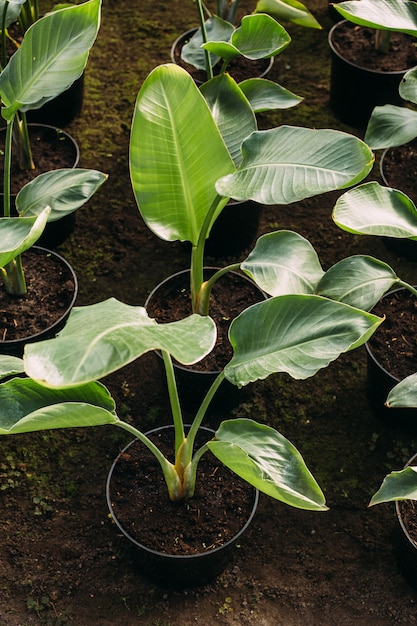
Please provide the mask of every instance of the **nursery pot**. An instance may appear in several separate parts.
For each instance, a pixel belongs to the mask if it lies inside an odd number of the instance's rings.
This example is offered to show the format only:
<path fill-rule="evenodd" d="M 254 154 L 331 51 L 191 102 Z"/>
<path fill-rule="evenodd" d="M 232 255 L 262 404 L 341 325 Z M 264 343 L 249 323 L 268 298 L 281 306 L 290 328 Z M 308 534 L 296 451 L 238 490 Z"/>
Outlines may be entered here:
<path fill-rule="evenodd" d="M 112 464 L 106 483 L 106 500 L 113 520 L 125 538 L 130 542 L 132 555 L 142 575 L 161 585 L 182 589 L 207 584 L 221 574 L 233 558 L 237 543 L 250 524 L 256 511 L 260 492 L 239 479 L 208 452 L 199 462 L 195 497 L 181 502 L 170 502 L 159 464 L 153 458 L 149 461 L 155 468 L 155 480 L 160 483 L 160 489 L 152 486 L 154 475 L 144 458 L 147 449 L 142 443 L 135 439 L 125 447 Z M 240 511 L 237 531 L 230 529 L 230 533 L 216 524 L 217 504 L 207 504 L 199 489 L 199 477 L 208 491 L 212 489 L 220 503 L 222 526 L 234 509 Z M 172 457 L 174 431 L 172 426 L 165 426 L 146 433 L 160 447 L 160 441 L 167 441 L 167 454 Z M 144 515 L 151 517 L 149 524 L 153 530 L 161 528 L 168 533 L 161 538 L 156 530 L 156 543 L 160 538 L 164 544 L 157 548 L 148 546 L 141 537 L 145 531 Z M 244 491 L 243 500 L 233 504 L 229 499 L 229 480 L 235 481 Z M 199 433 L 201 445 L 213 436 L 214 431 L 201 427 Z M 146 502 L 140 503 L 142 494 L 149 484 L 151 496 L 144 495 Z M 137 517 L 132 497 L 138 500 Z M 167 546 L 171 534 L 173 548 Z M 160 514 L 165 521 L 159 522 Z M 216 478 L 219 472 L 223 477 Z M 217 544 L 211 549 L 212 542 Z"/>
<path fill-rule="evenodd" d="M 227 256 L 240 254 L 247 249 L 252 246 L 257 237 L 259 226 L 262 205 L 252 200 L 240 201 L 230 200 L 214 223 L 205 245 L 205 250 L 208 255 L 215 257 Z"/>
<path fill-rule="evenodd" d="M 407 500 L 405 501 L 396 501 L 395 506 L 398 523 L 398 539 L 396 545 L 396 553 L 398 565 L 401 572 L 404 577 L 410 585 L 417 589 L 417 505 L 416 501 Z M 417 453 L 407 463 L 405 467 L 417 465 Z"/>
<path fill-rule="evenodd" d="M 7 296 L 2 288 L 0 295 L 0 354 L 21 357 L 26 344 L 52 338 L 63 328 L 75 303 L 78 292 L 78 282 L 74 271 L 70 264 L 58 253 L 38 246 L 34 246 L 22 254 L 22 258 L 28 290 L 27 297 Z M 36 322 L 36 329 L 29 330 L 26 336 L 22 333 L 9 339 L 7 338 L 17 319 L 19 329 L 19 317 L 24 320 L 25 316 L 32 320 L 34 313 L 39 313 L 39 318 Z M 38 289 L 40 279 L 45 280 L 46 289 Z M 49 302 L 54 303 L 53 313 L 49 308 Z M 36 266 L 32 273 L 32 265 Z"/>
<path fill-rule="evenodd" d="M 12 156 L 12 171 L 11 175 L 12 185 L 14 180 L 19 184 L 16 190 L 12 188 L 11 199 L 11 213 L 17 215 L 15 208 L 15 201 L 18 191 L 31 180 L 42 173 L 61 168 L 77 168 L 80 156 L 78 144 L 70 134 L 61 129 L 43 124 L 28 124 L 31 147 L 35 164 L 35 171 L 21 171 L 17 165 L 13 166 L 13 152 Z M 53 222 L 49 222 L 37 243 L 48 248 L 54 248 L 63 243 L 73 230 L 75 225 L 75 212 Z M 5 134 L 5 129 L 0 129 L 2 146 L 4 146 Z M 1 193 L 1 202 L 3 206 L 3 193 Z"/>
<path fill-rule="evenodd" d="M 274 62 L 274 57 L 265 59 L 253 60 L 247 59 L 243 57 L 239 57 L 234 59 L 228 64 L 227 71 L 237 82 L 256 77 L 263 78 L 269 73 L 273 66 Z M 205 70 L 199 70 L 182 60 L 181 55 L 182 47 L 190 40 L 197 30 L 197 28 L 193 28 L 180 35 L 173 43 L 171 49 L 171 61 L 187 70 L 197 84 L 201 84 L 207 81 L 207 76 Z M 220 72 L 221 63 L 219 62 L 213 68 L 213 74 L 216 75 Z"/>
<path fill-rule="evenodd" d="M 334 25 L 329 32 L 328 39 L 331 55 L 330 99 L 329 103 L 332 110 L 341 121 L 349 125 L 359 128 L 365 128 L 368 122 L 373 109 L 376 105 L 393 104 L 400 106 L 404 104 L 398 90 L 401 80 L 410 67 L 397 71 L 379 71 L 375 69 L 361 66 L 348 60 L 343 51 L 336 41 L 338 33 L 345 28 L 359 28 L 346 20 L 342 20 Z"/>
<path fill-rule="evenodd" d="M 401 190 L 404 193 L 415 203 L 417 199 L 414 174 L 415 170 L 414 163 L 417 167 L 417 142 L 415 141 L 408 144 L 394 147 L 384 150 L 380 162 L 380 174 L 385 185 L 392 188 Z M 400 257 L 412 261 L 417 261 L 417 241 L 404 238 L 384 237 L 384 242 L 388 249 Z"/>
<path fill-rule="evenodd" d="M 395 330 L 396 313 L 390 316 L 389 307 L 389 301 L 409 294 L 407 290 L 401 288 L 392 291 L 384 295 L 377 306 L 380 310 L 374 308 L 373 312 L 379 315 L 387 314 L 387 318 L 371 339 L 365 344 L 367 355 L 367 377 L 368 399 L 376 417 L 389 427 L 417 431 L 417 409 L 411 408 L 389 408 L 385 406 L 386 399 L 392 388 L 400 382 L 401 378 L 393 374 L 383 362 L 380 353 L 380 348 L 375 344 L 378 334 L 385 328 L 392 328 L 392 339 L 384 339 L 384 351 L 390 349 L 386 343 L 391 342 L 394 346 L 397 342 Z M 410 334 L 414 337 L 415 331 L 410 325 L 409 330 Z M 413 371 L 404 374 L 404 378 Z M 415 298 L 410 293 L 410 299 Z"/>
<path fill-rule="evenodd" d="M 84 72 L 69 88 L 59 95 L 46 103 L 38 109 L 28 111 L 27 116 L 28 121 L 32 123 L 38 123 L 61 127 L 67 125 L 80 115 L 82 108 L 84 92 Z"/>
<path fill-rule="evenodd" d="M 231 358 L 232 353 L 227 334 L 232 319 L 249 306 L 266 298 L 264 292 L 257 287 L 254 282 L 244 275 L 236 272 L 229 272 L 219 279 L 213 289 L 213 304 L 210 308 L 210 314 L 216 323 L 218 331 L 218 341 L 212 354 L 193 366 L 184 366 L 174 361 L 174 368 L 180 401 L 183 408 L 192 411 L 198 409 L 204 397 L 221 370 Z M 170 276 L 155 287 L 146 300 L 145 305 L 148 315 L 163 323 L 183 318 L 191 314 L 190 285 L 190 270 L 184 270 Z M 249 393 L 248 386 L 240 389 L 226 380 L 223 380 L 209 408 L 224 412 L 228 411 L 247 399 Z M 228 352 L 219 360 L 207 362 L 213 355 L 219 344 L 227 346 Z M 208 267 L 203 269 L 205 279 L 214 274 L 218 268 Z M 162 355 L 157 351 L 158 358 L 163 368 Z M 233 295 L 237 293 L 237 302 L 232 304 Z M 215 304 L 216 299 L 221 303 L 217 311 Z M 178 311 L 173 310 L 178 306 Z"/>

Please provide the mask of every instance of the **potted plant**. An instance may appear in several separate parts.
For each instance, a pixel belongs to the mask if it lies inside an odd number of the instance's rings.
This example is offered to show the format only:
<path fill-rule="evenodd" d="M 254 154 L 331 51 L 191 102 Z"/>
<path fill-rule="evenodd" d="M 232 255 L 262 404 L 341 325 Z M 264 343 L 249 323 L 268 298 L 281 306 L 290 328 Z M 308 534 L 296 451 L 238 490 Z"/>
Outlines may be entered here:
<path fill-rule="evenodd" d="M 133 189 L 142 218 L 156 235 L 167 241 L 188 241 L 191 247 L 190 276 L 190 311 L 205 315 L 210 311 L 211 292 L 214 284 L 231 270 L 243 269 L 245 265 L 240 262 L 221 267 L 207 282 L 204 277 L 205 241 L 230 198 L 242 200 L 250 199 L 265 204 L 287 204 L 317 194 L 355 184 L 367 174 L 372 166 L 373 156 L 365 144 L 355 137 L 334 130 L 315 130 L 285 126 L 258 132 L 252 107 L 236 82 L 226 74 L 213 78 L 199 90 L 187 72 L 178 66 L 167 64 L 154 69 L 139 90 L 132 125 L 130 145 L 130 167 Z M 269 287 L 257 281 L 261 289 L 270 294 Z"/>
<path fill-rule="evenodd" d="M 150 575 L 167 584 L 182 586 L 198 584 L 197 575 L 213 552 L 210 538 L 203 539 L 207 551 L 200 545 L 196 565 L 190 555 L 186 560 L 173 557 L 171 546 L 144 546 L 141 539 L 140 520 L 145 509 L 171 508 L 169 519 L 180 517 L 180 527 L 175 529 L 171 543 L 183 545 L 181 538 L 187 537 L 187 512 L 197 494 L 200 464 L 209 451 L 225 466 L 255 488 L 289 505 L 310 510 L 326 510 L 324 496 L 293 445 L 274 429 L 250 419 L 224 420 L 213 435 L 206 433 L 201 443 L 195 444 L 208 407 L 225 377 L 234 385 L 243 386 L 277 372 L 287 372 L 293 377 L 303 379 L 313 375 L 343 352 L 363 344 L 381 323 L 381 319 L 349 304 L 312 293 L 312 282 L 323 292 L 333 288 L 333 295 L 356 291 L 355 301 L 369 298 L 368 280 L 361 290 L 353 288 L 352 276 L 342 264 L 325 273 L 319 267 L 311 246 L 299 235 L 284 232 L 281 236 L 287 241 L 286 251 L 289 268 L 274 279 L 278 287 L 284 280 L 287 285 L 286 295 L 275 296 L 248 308 L 231 323 L 229 335 L 234 355 L 212 385 L 195 414 L 189 429 L 185 429 L 172 362 L 173 358 L 183 363 L 194 363 L 212 350 L 216 337 L 216 326 L 209 316 L 194 314 L 177 322 L 159 324 L 148 316 L 144 308 L 127 305 L 113 299 L 88 306 L 74 308 L 65 327 L 55 339 L 26 346 L 24 359 L 0 358 L 0 370 L 4 376 L 25 372 L 28 377 L 11 379 L 0 385 L 0 433 L 6 435 L 43 429 L 112 424 L 134 436 L 134 443 L 123 451 L 121 461 L 137 460 L 132 448 L 147 448 L 155 458 L 159 474 L 166 482 L 165 493 L 161 501 L 139 505 L 141 512 L 128 527 L 118 518 L 118 525 L 129 539 L 136 534 L 134 547 L 146 552 L 146 563 L 154 556 L 160 561 L 164 554 L 170 563 L 161 575 L 152 560 Z M 173 433 L 170 452 L 163 453 L 154 438 L 118 416 L 111 395 L 98 380 L 132 362 L 146 352 L 155 348 L 162 352 L 172 413 Z M 126 482 L 137 486 L 138 476 L 130 465 L 130 478 L 125 477 L 114 492 L 110 475 L 108 491 L 112 512 L 119 517 L 118 492 Z M 140 466 L 138 475 L 147 476 L 145 469 Z M 216 551 L 219 563 L 224 564 Z"/>
<path fill-rule="evenodd" d="M 0 30 L 1 34 L 2 68 L 6 66 L 8 59 L 20 46 L 26 32 L 42 15 L 38 0 L 18 0 L 12 3 L 1 0 L 0 5 L 0 13 L 2 20 Z M 28 121 L 60 127 L 67 125 L 81 112 L 84 88 L 84 72 L 64 91 L 38 109 L 28 112 Z M 72 3 L 63 2 L 53 7 L 53 11 L 74 6 Z"/>
<path fill-rule="evenodd" d="M 1 113 L 7 124 L 4 163 L 3 200 L 3 216 L 0 220 L 0 264 L 3 283 L 2 301 L 3 319 L 3 331 L 1 341 L 1 349 L 7 352 L 22 353 L 24 341 L 37 339 L 39 331 L 49 334 L 57 331 L 56 322 L 62 324 L 66 314 L 61 302 L 51 324 L 40 317 L 35 327 L 20 331 L 16 318 L 12 314 L 13 326 L 17 326 L 17 335 L 10 336 L 7 319 L 9 306 L 20 312 L 22 321 L 29 317 L 24 314 L 23 303 L 33 293 L 38 298 L 30 304 L 32 311 L 43 310 L 40 304 L 45 298 L 45 294 L 34 289 L 38 279 L 31 277 L 31 288 L 28 292 L 25 276 L 26 272 L 22 258 L 40 238 L 47 224 L 70 214 L 85 203 L 106 179 L 106 175 L 94 170 L 59 169 L 41 174 L 21 189 L 16 198 L 16 215 L 13 210 L 11 199 L 11 151 L 13 131 L 16 124 L 20 126 L 19 114 L 36 107 L 53 97 L 74 80 L 84 68 L 89 51 L 97 32 L 100 10 L 100 0 L 91 0 L 81 5 L 51 14 L 38 21 L 28 30 L 20 48 L 13 56 L 0 75 L 0 94 L 2 105 Z M 38 276 L 48 276 L 48 270 L 37 268 Z M 72 36 L 73 26 L 79 32 L 76 42 Z M 68 301 L 69 308 L 73 305 L 74 295 L 72 291 Z M 40 40 L 42 44 L 39 55 L 33 54 L 32 50 L 38 49 Z M 45 37 L 50 26 L 55 37 Z M 46 287 L 53 294 L 57 287 L 52 284 Z M 45 260 L 54 258 L 50 251 L 46 251 Z M 26 128 L 24 123 L 19 130 Z"/>
<path fill-rule="evenodd" d="M 414 39 L 417 33 L 417 3 L 406 0 L 350 0 L 332 5 L 346 19 L 333 26 L 329 33 L 329 43 L 331 54 L 330 107 L 343 122 L 359 128 L 365 128 L 374 106 L 386 104 L 402 104 L 398 92 L 398 86 L 405 72 L 417 64 Z"/>

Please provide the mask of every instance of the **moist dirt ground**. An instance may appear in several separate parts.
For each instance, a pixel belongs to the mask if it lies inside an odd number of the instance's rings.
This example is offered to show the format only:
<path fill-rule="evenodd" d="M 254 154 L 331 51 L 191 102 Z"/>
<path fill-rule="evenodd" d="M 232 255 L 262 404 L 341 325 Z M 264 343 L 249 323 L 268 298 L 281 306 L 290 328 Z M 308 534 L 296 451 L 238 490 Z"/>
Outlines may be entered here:
<path fill-rule="evenodd" d="M 262 496 L 255 519 L 236 550 L 235 559 L 215 582 L 201 588 L 177 591 L 150 584 L 135 566 L 133 556 L 108 514 L 105 497 L 106 477 L 114 457 L 130 441 L 126 433 L 107 427 L 21 435 L 0 441 L 0 626 L 182 626 L 245 625 L 268 626 L 374 626 L 411 625 L 417 623 L 417 594 L 401 576 L 395 554 L 397 524 L 393 505 L 366 508 L 370 498 L 388 471 L 401 468 L 417 447 L 417 434 L 385 428 L 373 415 L 366 397 L 366 351 L 362 348 L 345 355 L 310 379 L 298 382 L 279 374 L 256 384 L 235 411 L 235 415 L 253 417 L 275 427 L 296 444 L 326 494 L 329 512 L 317 513 L 296 510 Z M 94 167 L 109 174 L 109 180 L 85 208 L 78 212 L 74 233 L 58 250 L 74 265 L 80 283 L 79 306 L 114 296 L 127 303 L 142 305 L 152 288 L 169 274 L 187 267 L 188 251 L 179 244 L 162 242 L 143 225 L 132 194 L 128 171 L 129 128 L 136 94 L 146 75 L 156 65 L 170 61 L 170 46 L 179 34 L 196 25 L 196 10 L 192 0 L 104 0 L 101 30 L 89 60 L 85 78 L 85 98 L 82 114 L 67 128 L 80 143 L 82 167 Z M 328 107 L 330 64 L 326 35 L 332 23 L 325 0 L 306 1 L 323 25 L 321 32 L 288 25 L 293 41 L 275 63 L 270 77 L 305 98 L 297 108 L 258 117 L 261 129 L 280 124 L 335 128 L 357 132 L 340 124 Z M 282 228 L 295 230 L 309 239 L 317 249 L 324 269 L 349 254 L 367 253 L 389 262 L 403 279 L 415 282 L 416 264 L 396 257 L 380 240 L 343 233 L 332 224 L 331 211 L 338 194 L 332 193 L 289 206 L 267 207 L 262 212 L 259 234 Z M 155 355 L 150 354 L 106 380 L 115 397 L 121 415 L 143 429 L 170 422 L 161 371 Z M 219 409 L 206 423 L 213 428 L 224 416 Z M 211 264 L 243 260 L 245 253 L 231 259 L 206 259 Z M 369 178 L 380 180 L 377 167 Z"/>

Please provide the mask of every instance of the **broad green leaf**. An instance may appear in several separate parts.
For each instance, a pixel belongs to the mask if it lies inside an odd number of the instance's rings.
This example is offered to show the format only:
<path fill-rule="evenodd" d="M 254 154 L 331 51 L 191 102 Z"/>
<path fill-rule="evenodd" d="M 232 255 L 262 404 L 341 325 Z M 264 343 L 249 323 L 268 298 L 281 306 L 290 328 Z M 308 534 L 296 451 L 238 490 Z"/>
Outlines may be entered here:
<path fill-rule="evenodd" d="M 417 467 L 410 466 L 400 471 L 395 471 L 386 476 L 380 488 L 373 496 L 369 505 L 370 506 L 386 502 L 402 500 L 408 499 L 417 500 Z"/>
<path fill-rule="evenodd" d="M 135 108 L 130 141 L 130 167 L 133 189 L 142 217 L 150 229 L 161 238 L 167 240 L 187 240 L 196 245 L 205 218 L 212 204 L 221 199 L 218 213 L 224 207 L 229 198 L 219 199 L 215 187 L 216 179 L 235 170 L 233 162 L 206 102 L 189 74 L 181 68 L 173 64 L 159 66 L 150 73 L 139 92 Z"/>
<path fill-rule="evenodd" d="M 266 13 L 280 21 L 288 21 L 306 27 L 321 29 L 321 26 L 316 19 L 304 5 L 296 0 L 258 0 L 256 7 L 256 13 Z"/>
<path fill-rule="evenodd" d="M 252 78 L 239 83 L 240 88 L 249 101 L 252 108 L 255 112 L 259 112 L 276 109 L 285 109 L 293 107 L 300 103 L 303 99 L 290 91 L 270 80 L 259 78 Z"/>
<path fill-rule="evenodd" d="M 327 510 L 323 493 L 310 472 L 298 450 L 289 441 L 273 428 L 248 419 L 235 419 L 223 422 L 215 434 L 215 438 L 207 444 L 212 453 L 226 466 L 247 482 L 268 495 L 291 506 L 308 510 Z"/>
<path fill-rule="evenodd" d="M 206 68 L 204 51 L 202 47 L 204 43 L 200 27 L 187 43 L 183 47 L 181 53 L 181 58 L 186 62 L 201 70 L 205 70 Z M 228 22 L 214 15 L 209 18 L 205 23 L 206 32 L 208 41 L 229 41 L 235 28 Z M 219 56 L 211 55 L 211 65 L 214 66 L 219 60 Z"/>
<path fill-rule="evenodd" d="M 257 125 L 254 113 L 249 103 L 236 83 L 228 74 L 222 74 L 203 84 L 201 88 L 201 91 L 212 113 L 214 119 L 235 164 L 238 166 L 242 159 L 241 145 L 244 139 L 257 129 Z"/>
<path fill-rule="evenodd" d="M 249 307 L 233 320 L 229 332 L 229 337 L 234 353 L 232 358 L 225 368 L 225 376 L 232 383 L 239 387 L 260 379 L 264 379 L 274 372 L 286 372 L 295 379 L 304 379 L 314 375 L 319 370 L 327 366 L 341 354 L 365 343 L 383 320 L 378 317 L 347 305 L 314 295 L 286 295 L 277 296 Z"/>
<path fill-rule="evenodd" d="M 82 73 L 87 62 L 89 50 L 94 42 L 99 28 L 101 0 L 89 0 L 81 4 L 50 13 L 35 22 L 26 32 L 20 48 L 13 54 L 0 76 L 0 94 L 3 106 L 2 116 L 9 121 L 18 110 L 25 111 L 38 108 L 68 88 Z"/>
<path fill-rule="evenodd" d="M 242 148 L 244 158 L 237 171 L 219 179 L 216 185 L 218 193 L 232 197 L 237 200 L 250 199 L 266 204 L 287 204 L 329 191 L 346 187 L 360 182 L 371 170 L 373 163 L 373 154 L 365 144 L 354 136 L 338 131 L 327 129 L 317 130 L 286 126 L 268 130 L 255 132 L 244 142 Z"/>
<path fill-rule="evenodd" d="M 8 263 L 28 249 L 37 241 L 43 232 L 47 222 L 50 211 L 50 207 L 46 207 L 37 217 L 20 218 L 14 217 L 6 217 L 0 218 L 0 267 L 4 267 Z"/>
<path fill-rule="evenodd" d="M 412 374 L 401 381 L 390 391 L 386 403 L 388 407 L 409 408 L 417 408 L 417 374 Z"/>
<path fill-rule="evenodd" d="M 51 207 L 48 223 L 57 220 L 83 206 L 107 179 L 107 175 L 95 170 L 77 169 L 58 169 L 40 175 L 23 187 L 16 197 L 16 207 L 20 215 L 26 217 L 38 216 L 46 206 Z"/>
<path fill-rule="evenodd" d="M 16 21 L 20 13 L 22 4 L 27 0 L 12 0 L 8 2 L 6 18 L 5 24 L 6 28 Z M 5 7 L 6 0 L 0 0 L 0 24 L 2 23 L 3 15 Z M 1 33 L 1 27 L 0 30 Z"/>
<path fill-rule="evenodd" d="M 59 428 L 95 426 L 115 423 L 119 421 L 115 411 L 114 402 L 106 388 L 99 383 L 92 383 L 75 388 L 64 390 L 51 390 L 39 385 L 29 378 L 16 378 L 0 385 L 0 434 L 13 434 Z"/>
<path fill-rule="evenodd" d="M 10 376 L 22 373 L 24 372 L 24 364 L 23 360 L 17 357 L 5 355 L 0 355 L 0 379 Z"/>
<path fill-rule="evenodd" d="M 400 191 L 385 187 L 376 182 L 369 182 L 359 186 L 343 194 L 336 202 L 332 216 L 335 223 L 342 229 L 348 232 L 361 235 L 371 235 L 417 239 L 417 213 L 415 205 L 405 194 Z"/>
<path fill-rule="evenodd" d="M 387 105 L 374 107 L 366 132 L 364 140 L 372 149 L 379 149 L 402 145 L 411 141 L 417 137 L 417 112 L 405 107 L 401 107 L 387 104 Z"/>
<path fill-rule="evenodd" d="M 417 37 L 417 2 L 398 0 L 349 0 L 344 2 L 336 3 L 333 6 L 343 17 L 356 24 L 373 28 L 401 32 Z"/>
<path fill-rule="evenodd" d="M 284 230 L 264 235 L 259 238 L 253 250 L 241 264 L 241 269 L 255 281 L 259 287 L 269 294 L 274 296 L 295 293 L 302 294 L 314 293 L 317 284 L 324 273 L 316 252 L 310 243 L 300 235 L 294 232 Z"/>
<path fill-rule="evenodd" d="M 240 26 L 234 30 L 231 39 L 231 43 L 246 58 L 254 60 L 275 56 L 283 51 L 289 44 L 291 40 L 290 36 L 284 28 L 270 16 L 265 14 L 254 14 L 243 17 Z"/>
<path fill-rule="evenodd" d="M 400 83 L 399 90 L 400 95 L 403 99 L 411 102 L 417 105 L 417 69 L 413 68 L 407 72 Z"/>
<path fill-rule="evenodd" d="M 370 311 L 388 289 L 399 280 L 394 271 L 389 265 L 372 257 L 363 255 L 355 255 L 342 260 L 327 270 L 315 289 L 317 294 L 334 300 L 340 301 L 363 310 Z"/>
<path fill-rule="evenodd" d="M 111 298 L 105 301 L 85 307 L 75 307 L 70 314 L 67 324 L 55 339 L 39 342 L 26 346 L 25 353 L 26 373 L 36 381 L 54 387 L 63 387 L 91 382 L 112 372 L 131 362 L 146 352 L 158 349 L 167 351 L 182 364 L 192 364 L 200 360 L 212 350 L 216 337 L 216 327 L 211 318 L 197 315 L 192 315 L 180 321 L 160 325 L 153 319 L 149 318 L 144 307 L 131 306 Z"/>

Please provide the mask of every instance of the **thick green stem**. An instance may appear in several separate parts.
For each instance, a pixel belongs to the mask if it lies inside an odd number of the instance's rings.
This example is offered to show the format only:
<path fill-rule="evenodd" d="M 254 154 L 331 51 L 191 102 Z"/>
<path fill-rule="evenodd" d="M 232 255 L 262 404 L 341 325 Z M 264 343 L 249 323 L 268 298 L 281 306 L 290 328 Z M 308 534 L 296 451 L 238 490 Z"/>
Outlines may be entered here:
<path fill-rule="evenodd" d="M 13 117 L 7 124 L 6 133 L 4 157 L 3 187 L 3 217 L 11 217 L 11 163 L 12 141 L 14 121 Z"/>
<path fill-rule="evenodd" d="M 209 315 L 209 310 L 210 300 L 212 289 L 217 280 L 222 276 L 228 272 L 238 270 L 240 267 L 240 263 L 236 263 L 225 267 L 219 270 L 212 275 L 209 280 L 202 283 L 199 293 L 198 306 L 197 312 L 201 315 Z"/>
<path fill-rule="evenodd" d="M 166 375 L 169 396 L 175 432 L 175 455 L 177 456 L 179 450 L 183 443 L 185 438 L 182 415 L 179 399 L 174 370 L 170 354 L 166 350 L 161 350 L 164 363 Z"/>
<path fill-rule="evenodd" d="M 207 32 L 206 30 L 204 14 L 202 2 L 201 0 L 197 0 L 197 6 L 202 37 L 204 43 L 207 43 Z M 207 79 L 213 78 L 213 72 L 211 63 L 210 54 L 207 50 L 204 50 L 204 53 L 206 69 Z"/>
<path fill-rule="evenodd" d="M 22 6 L 21 11 L 19 17 L 19 22 L 23 35 L 29 27 L 36 21 L 39 19 L 39 9 L 37 0 L 27 0 Z"/>
<path fill-rule="evenodd" d="M 17 148 L 19 166 L 21 170 L 35 170 L 35 165 L 33 161 L 26 116 L 26 113 L 21 113 L 21 118 L 16 115 L 17 124 L 16 125 L 15 140 Z"/>
<path fill-rule="evenodd" d="M 391 32 L 387 30 L 383 30 L 377 29 L 375 35 L 375 49 L 379 52 L 383 54 L 388 54 L 389 50 L 391 38 Z"/>
<path fill-rule="evenodd" d="M 160 463 L 168 490 L 169 498 L 173 501 L 181 500 L 184 496 L 182 482 L 176 471 L 175 466 L 171 463 L 166 458 L 152 441 L 148 437 L 126 422 L 119 421 L 114 424 L 132 434 L 147 447 Z"/>
<path fill-rule="evenodd" d="M 2 17 L 2 43 L 1 41 L 2 49 L 2 65 L 1 70 L 2 68 L 3 70 L 7 63 L 7 57 L 6 44 L 7 40 L 6 33 L 6 19 L 7 11 L 9 4 L 7 0 L 4 5 Z"/>
<path fill-rule="evenodd" d="M 1 271 L 4 287 L 8 294 L 16 296 L 22 296 L 26 294 L 27 290 L 24 272 L 23 269 L 21 256 L 19 254 L 17 257 L 3 267 Z"/>
<path fill-rule="evenodd" d="M 417 289 L 412 286 L 409 284 L 399 279 L 397 282 L 397 284 L 411 292 L 413 295 L 417 297 Z"/>

